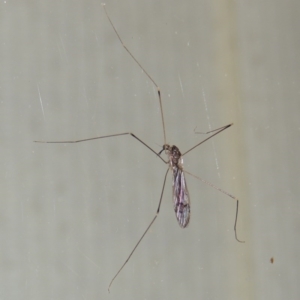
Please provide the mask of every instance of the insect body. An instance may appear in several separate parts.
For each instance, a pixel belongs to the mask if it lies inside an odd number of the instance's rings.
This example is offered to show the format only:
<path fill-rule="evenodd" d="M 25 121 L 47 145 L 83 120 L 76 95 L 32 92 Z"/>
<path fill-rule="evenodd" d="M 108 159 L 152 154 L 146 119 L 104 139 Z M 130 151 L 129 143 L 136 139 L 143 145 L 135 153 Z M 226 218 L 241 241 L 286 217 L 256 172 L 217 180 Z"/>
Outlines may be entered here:
<path fill-rule="evenodd" d="M 183 170 L 183 159 L 179 150 L 177 146 L 173 145 L 174 146 L 164 145 L 164 149 L 169 159 L 169 164 L 170 168 L 173 173 L 173 192 L 174 210 L 179 224 L 183 229 L 188 225 L 190 218 L 190 202 L 189 195 L 185 178 Z"/>
<path fill-rule="evenodd" d="M 171 146 L 166 143 L 166 134 L 160 88 L 152 78 L 137 60 L 124 44 L 105 9 L 104 3 L 102 4 L 106 15 L 112 27 L 123 47 L 144 72 L 146 76 L 150 79 L 157 89 L 158 98 L 159 102 L 164 140 L 164 145 L 159 153 L 154 150 L 141 139 L 131 132 L 126 132 L 107 135 L 71 141 L 35 141 L 41 143 L 77 143 L 100 139 L 120 137 L 121 136 L 131 136 L 137 141 L 141 143 L 165 163 L 169 165 L 164 178 L 163 185 L 156 213 L 152 220 L 136 244 L 126 260 L 112 279 L 109 285 L 108 291 L 115 279 L 127 263 L 138 246 L 156 219 L 159 213 L 164 191 L 167 176 L 169 171 L 171 171 L 173 176 L 173 194 L 174 210 L 180 227 L 184 228 L 189 224 L 190 218 L 190 199 L 185 177 L 186 173 L 191 176 L 230 197 L 236 201 L 236 210 L 234 228 L 235 237 L 238 242 L 242 242 L 237 237 L 236 227 L 237 223 L 239 199 L 207 181 L 183 169 L 183 156 L 187 154 L 205 142 L 233 125 L 233 124 L 226 125 L 208 132 L 204 134 L 211 134 L 206 138 L 188 150 L 183 153 L 181 153 L 177 146 Z M 167 161 L 160 156 L 163 150 L 168 158 Z"/>

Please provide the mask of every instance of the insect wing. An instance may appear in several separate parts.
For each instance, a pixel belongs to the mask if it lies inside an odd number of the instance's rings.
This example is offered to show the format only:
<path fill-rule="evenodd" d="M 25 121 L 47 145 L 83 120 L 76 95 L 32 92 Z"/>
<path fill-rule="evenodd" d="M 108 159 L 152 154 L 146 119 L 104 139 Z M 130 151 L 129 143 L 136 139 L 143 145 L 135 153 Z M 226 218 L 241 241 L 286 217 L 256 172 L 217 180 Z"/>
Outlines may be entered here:
<path fill-rule="evenodd" d="M 189 195 L 183 170 L 179 168 L 176 168 L 173 172 L 173 197 L 175 214 L 179 224 L 182 228 L 184 228 L 188 225 L 190 217 L 190 202 Z"/>

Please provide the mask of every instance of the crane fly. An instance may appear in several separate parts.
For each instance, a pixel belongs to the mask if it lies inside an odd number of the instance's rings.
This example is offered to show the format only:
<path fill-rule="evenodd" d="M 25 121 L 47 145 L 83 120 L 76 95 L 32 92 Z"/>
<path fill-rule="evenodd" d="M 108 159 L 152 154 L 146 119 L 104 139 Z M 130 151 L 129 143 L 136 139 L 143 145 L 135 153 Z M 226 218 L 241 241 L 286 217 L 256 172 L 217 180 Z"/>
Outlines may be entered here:
<path fill-rule="evenodd" d="M 107 12 L 104 3 L 102 3 L 103 8 L 109 22 L 118 39 L 123 47 L 154 85 L 157 91 L 158 96 L 164 141 L 162 148 L 158 153 L 133 133 L 131 132 L 126 132 L 95 137 L 70 141 L 34 141 L 38 143 L 76 143 L 100 139 L 129 135 L 149 149 L 153 153 L 166 164 L 168 164 L 168 168 L 165 174 L 158 206 L 154 217 L 144 232 L 123 264 L 110 282 L 108 289 L 109 291 L 112 284 L 127 263 L 138 246 L 156 219 L 159 213 L 165 187 L 166 180 L 169 170 L 172 174 L 173 203 L 175 213 L 178 223 L 181 228 L 185 228 L 189 224 L 191 207 L 190 202 L 190 198 L 185 177 L 186 173 L 230 197 L 236 201 L 236 209 L 234 227 L 235 238 L 238 242 L 243 243 L 245 242 L 238 239 L 236 229 L 237 225 L 239 201 L 236 197 L 207 181 L 183 169 L 183 156 L 213 137 L 232 126 L 234 124 L 229 124 L 213 130 L 203 133 L 206 134 L 212 134 L 188 150 L 183 153 L 182 154 L 177 146 L 167 144 L 166 134 L 163 111 L 162 101 L 160 88 L 123 42 Z M 160 156 L 164 152 L 168 159 L 166 160 Z"/>

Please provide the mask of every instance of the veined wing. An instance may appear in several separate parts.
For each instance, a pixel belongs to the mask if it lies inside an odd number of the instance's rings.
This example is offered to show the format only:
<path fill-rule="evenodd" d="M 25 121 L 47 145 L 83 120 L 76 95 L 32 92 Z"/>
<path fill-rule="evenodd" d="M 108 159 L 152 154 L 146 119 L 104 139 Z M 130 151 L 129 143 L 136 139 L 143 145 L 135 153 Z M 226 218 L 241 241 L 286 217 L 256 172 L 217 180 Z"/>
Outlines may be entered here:
<path fill-rule="evenodd" d="M 188 225 L 190 217 L 190 202 L 189 195 L 183 170 L 182 169 L 177 167 L 173 169 L 173 197 L 175 214 L 179 224 L 182 228 L 184 228 Z"/>

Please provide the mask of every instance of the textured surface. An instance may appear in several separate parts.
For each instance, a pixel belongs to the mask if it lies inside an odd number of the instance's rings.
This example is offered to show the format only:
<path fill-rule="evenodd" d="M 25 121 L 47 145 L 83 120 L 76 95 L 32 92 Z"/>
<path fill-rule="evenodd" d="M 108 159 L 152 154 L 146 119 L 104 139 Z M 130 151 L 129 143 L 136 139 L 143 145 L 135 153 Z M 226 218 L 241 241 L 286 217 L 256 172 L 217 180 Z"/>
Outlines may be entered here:
<path fill-rule="evenodd" d="M 76 144 L 34 144 L 33 140 L 70 140 L 129 131 L 133 132 L 157 151 L 161 149 L 163 139 L 157 95 L 152 84 L 121 46 L 110 26 L 99 0 L 47 1 L 2 1 L 0 5 L 0 153 L 1 157 L 0 190 L 0 299 L 7 299 L 152 299 L 299 299 L 299 233 L 300 225 L 299 186 L 300 120 L 299 1 L 140 1 L 108 1 L 106 7 L 124 42 L 161 87 L 168 141 L 184 152 L 204 137 L 194 134 L 194 128 L 205 131 L 233 122 L 234 126 L 184 157 L 185 169 L 210 181 L 241 199 L 238 232 L 245 245 L 235 242 L 233 229 L 235 201 L 186 175 L 191 201 L 191 220 L 188 228 L 180 229 L 173 212 L 170 175 L 167 181 L 161 212 L 156 222 L 114 284 L 108 296 L 108 284 L 154 216 L 161 191 L 166 166 L 148 150 L 129 136 Z"/>

